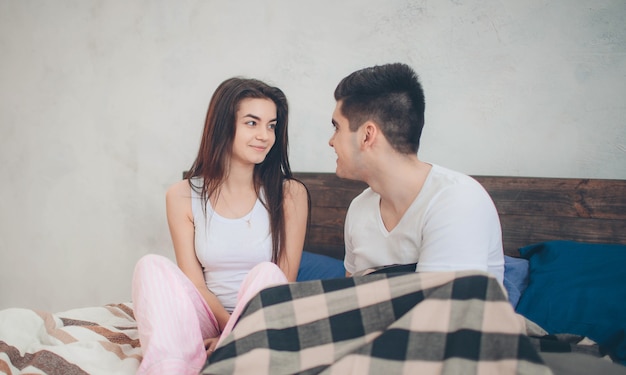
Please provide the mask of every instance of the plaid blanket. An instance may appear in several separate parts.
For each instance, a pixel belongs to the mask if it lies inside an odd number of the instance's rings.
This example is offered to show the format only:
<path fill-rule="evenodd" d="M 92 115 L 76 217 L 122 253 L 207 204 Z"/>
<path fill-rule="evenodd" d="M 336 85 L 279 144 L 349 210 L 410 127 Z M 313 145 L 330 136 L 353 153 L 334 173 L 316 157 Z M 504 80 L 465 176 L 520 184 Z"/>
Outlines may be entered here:
<path fill-rule="evenodd" d="M 535 346 L 526 334 L 526 320 L 515 313 L 499 283 L 485 272 L 443 272 L 432 273 L 373 274 L 358 277 L 293 283 L 264 290 L 251 301 L 232 332 L 210 357 L 201 374 L 253 373 L 258 374 L 398 374 L 402 373 L 483 374 L 551 374 L 550 370 L 542 361 Z"/>

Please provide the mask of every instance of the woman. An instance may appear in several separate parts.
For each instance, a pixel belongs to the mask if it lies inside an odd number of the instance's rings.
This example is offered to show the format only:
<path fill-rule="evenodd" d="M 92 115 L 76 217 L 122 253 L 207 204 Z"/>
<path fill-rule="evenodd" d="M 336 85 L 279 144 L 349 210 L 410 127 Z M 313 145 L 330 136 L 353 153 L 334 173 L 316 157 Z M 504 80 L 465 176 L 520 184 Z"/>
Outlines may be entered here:
<path fill-rule="evenodd" d="M 171 186 L 166 193 L 167 218 L 175 252 L 177 267 L 165 257 L 149 254 L 138 261 L 133 279 L 133 302 L 144 356 L 137 374 L 198 374 L 208 355 L 230 331 L 246 302 L 260 290 L 271 285 L 296 281 L 305 236 L 309 205 L 308 193 L 304 185 L 292 177 L 288 157 L 288 103 L 281 90 L 254 79 L 232 78 L 225 81 L 218 87 L 210 101 L 199 152 L 185 179 Z"/>

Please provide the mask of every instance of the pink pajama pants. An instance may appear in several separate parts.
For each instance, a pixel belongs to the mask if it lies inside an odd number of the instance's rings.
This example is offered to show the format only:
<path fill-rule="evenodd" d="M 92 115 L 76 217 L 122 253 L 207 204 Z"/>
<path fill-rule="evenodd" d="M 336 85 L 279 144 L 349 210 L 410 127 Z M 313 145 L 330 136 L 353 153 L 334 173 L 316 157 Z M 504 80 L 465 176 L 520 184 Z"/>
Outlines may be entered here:
<path fill-rule="evenodd" d="M 141 258 L 135 267 L 132 284 L 132 298 L 135 318 L 137 322 L 140 341 L 143 353 L 143 359 L 136 374 L 198 374 L 206 362 L 207 355 L 204 345 L 204 339 L 220 336 L 218 323 L 213 313 L 200 293 L 183 272 L 170 259 L 158 255 L 150 254 Z M 226 326 L 221 334 L 220 342 L 228 335 L 248 301 L 261 290 L 272 285 L 283 284 L 288 281 L 280 268 L 273 263 L 263 262 L 254 267 L 244 280 L 238 294 L 238 302 Z"/>

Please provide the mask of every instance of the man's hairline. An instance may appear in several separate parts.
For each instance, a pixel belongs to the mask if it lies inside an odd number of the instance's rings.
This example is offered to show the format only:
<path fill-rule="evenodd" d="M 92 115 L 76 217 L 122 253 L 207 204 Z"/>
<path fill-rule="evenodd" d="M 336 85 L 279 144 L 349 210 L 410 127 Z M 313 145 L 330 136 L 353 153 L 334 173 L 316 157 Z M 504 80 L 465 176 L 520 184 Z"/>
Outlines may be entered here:
<path fill-rule="evenodd" d="M 350 119 L 345 115 L 343 109 L 344 99 L 337 99 L 336 102 L 339 111 L 342 116 L 347 119 L 348 123 L 348 129 L 353 133 L 358 131 L 362 126 L 368 122 L 371 122 L 375 124 L 378 129 L 382 132 L 382 127 L 378 124 L 379 123 L 370 117 L 372 116 L 369 117 L 353 130 L 352 127 L 352 123 Z M 334 125 L 338 124 L 336 120 L 332 117 L 332 122 Z"/>

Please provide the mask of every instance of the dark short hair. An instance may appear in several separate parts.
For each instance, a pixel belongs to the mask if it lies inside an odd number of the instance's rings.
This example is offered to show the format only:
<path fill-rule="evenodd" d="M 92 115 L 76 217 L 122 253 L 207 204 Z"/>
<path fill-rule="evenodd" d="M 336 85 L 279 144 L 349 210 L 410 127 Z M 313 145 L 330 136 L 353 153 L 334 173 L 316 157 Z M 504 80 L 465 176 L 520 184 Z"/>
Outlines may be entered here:
<path fill-rule="evenodd" d="M 335 101 L 342 101 L 341 110 L 342 114 L 348 119 L 351 131 L 355 131 L 364 123 L 369 120 L 374 121 L 379 127 L 394 149 L 402 153 L 417 153 L 424 122 L 425 101 L 423 91 L 417 75 L 411 67 L 402 63 L 393 63 L 366 68 L 356 71 L 341 80 L 334 92 Z"/>

